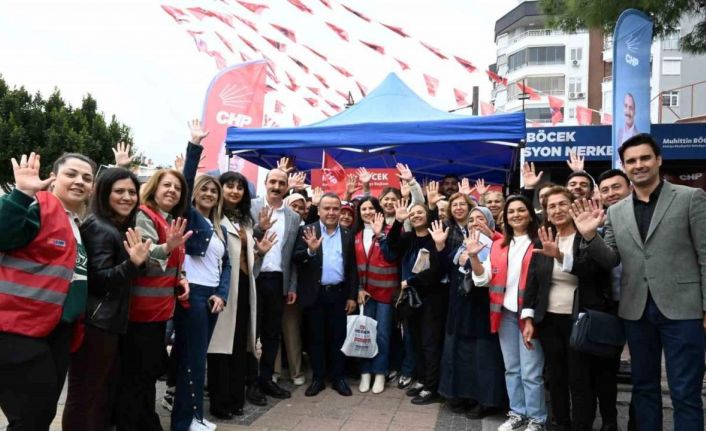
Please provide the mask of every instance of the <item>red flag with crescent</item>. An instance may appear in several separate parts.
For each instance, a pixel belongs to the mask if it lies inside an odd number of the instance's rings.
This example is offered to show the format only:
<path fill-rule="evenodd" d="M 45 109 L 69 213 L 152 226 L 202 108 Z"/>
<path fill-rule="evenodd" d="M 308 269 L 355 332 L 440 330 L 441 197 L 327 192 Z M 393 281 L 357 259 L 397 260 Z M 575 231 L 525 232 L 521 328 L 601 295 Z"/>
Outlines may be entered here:
<path fill-rule="evenodd" d="M 428 92 L 430 96 L 435 97 L 436 93 L 438 87 L 439 81 L 438 79 L 426 74 L 423 74 Z"/>

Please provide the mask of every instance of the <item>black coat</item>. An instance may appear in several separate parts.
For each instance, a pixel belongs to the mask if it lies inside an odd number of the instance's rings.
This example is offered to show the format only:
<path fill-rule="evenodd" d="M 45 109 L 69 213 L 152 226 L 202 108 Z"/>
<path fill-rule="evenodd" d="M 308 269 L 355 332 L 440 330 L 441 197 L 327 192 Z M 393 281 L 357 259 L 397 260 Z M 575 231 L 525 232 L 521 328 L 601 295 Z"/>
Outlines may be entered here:
<path fill-rule="evenodd" d="M 577 231 L 573 245 L 573 251 L 574 261 L 571 273 L 578 277 L 578 287 L 574 292 L 573 313 L 588 309 L 610 312 L 611 308 L 611 286 L 610 271 L 604 269 L 584 250 L 580 248 L 582 237 Z M 554 259 L 540 254 L 534 254 L 530 263 L 526 288 L 524 294 L 523 309 L 534 309 L 534 322 L 539 324 L 547 313 L 549 293 L 551 287 Z M 541 249 L 541 244 L 534 246 Z"/>
<path fill-rule="evenodd" d="M 317 238 L 321 238 L 321 229 L 319 221 L 300 227 L 294 249 L 292 259 L 297 266 L 298 279 L 297 284 L 298 301 L 302 307 L 312 306 L 316 301 L 320 290 L 323 259 L 323 243 L 313 256 L 309 256 L 308 247 L 304 239 L 304 230 L 312 226 L 316 229 Z M 343 268 L 345 290 L 347 298 L 353 300 L 357 300 L 358 280 L 354 246 L 354 235 L 349 229 L 339 226 L 341 234 L 344 270 Z"/>
<path fill-rule="evenodd" d="M 140 269 L 130 261 L 123 244 L 124 233 L 118 230 L 112 223 L 94 215 L 90 215 L 80 226 L 81 237 L 87 252 L 88 262 L 87 266 L 88 290 L 86 316 L 86 323 L 112 333 L 121 334 L 125 333 L 127 328 L 130 294 L 133 280 L 139 275 Z"/>

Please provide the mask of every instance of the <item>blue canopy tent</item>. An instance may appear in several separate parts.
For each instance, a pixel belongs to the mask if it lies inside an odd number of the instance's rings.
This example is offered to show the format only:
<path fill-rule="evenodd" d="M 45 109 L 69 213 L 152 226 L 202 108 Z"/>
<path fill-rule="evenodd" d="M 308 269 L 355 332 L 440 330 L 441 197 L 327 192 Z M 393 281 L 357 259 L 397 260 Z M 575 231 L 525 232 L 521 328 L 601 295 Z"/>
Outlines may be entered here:
<path fill-rule="evenodd" d="M 296 128 L 263 128 L 257 129 L 229 128 L 226 137 L 226 151 L 264 167 L 273 168 L 282 155 L 293 159 L 298 170 L 307 170 L 321 167 L 323 149 L 345 167 L 392 168 L 399 162 L 408 164 L 417 177 L 439 179 L 448 174 L 455 174 L 460 177 L 483 178 L 487 181 L 504 184 L 509 183 L 513 168 L 518 164 L 520 143 L 525 139 L 525 115 L 521 113 L 476 117 L 453 114 L 433 108 L 416 94 L 394 74 L 389 74 L 383 82 L 366 97 L 345 111 L 320 122 Z"/>

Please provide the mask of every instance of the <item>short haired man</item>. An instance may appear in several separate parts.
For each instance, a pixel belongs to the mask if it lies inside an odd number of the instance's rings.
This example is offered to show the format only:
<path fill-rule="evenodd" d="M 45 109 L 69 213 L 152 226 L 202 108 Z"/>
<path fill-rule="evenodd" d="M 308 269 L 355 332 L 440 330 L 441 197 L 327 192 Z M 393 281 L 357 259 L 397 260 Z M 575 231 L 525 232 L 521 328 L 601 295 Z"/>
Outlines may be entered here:
<path fill-rule="evenodd" d="M 592 176 L 585 171 L 574 171 L 568 177 L 566 183 L 566 187 L 571 192 L 575 199 L 582 199 L 584 198 L 589 199 L 592 197 L 594 189 L 594 181 Z"/>
<path fill-rule="evenodd" d="M 632 191 L 632 187 L 629 179 L 625 172 L 619 169 L 610 169 L 600 174 L 597 182 L 600 199 L 604 207 L 607 208 L 615 204 L 630 195 Z"/>
<path fill-rule="evenodd" d="M 619 316 L 624 319 L 628 344 L 632 356 L 639 359 L 632 362 L 633 402 L 636 414 L 636 430 L 662 430 L 661 358 L 664 351 L 670 395 L 673 403 L 674 430 L 703 430 L 704 413 L 701 394 L 704 369 L 706 290 L 706 194 L 704 190 L 672 184 L 660 178 L 659 170 L 662 163 L 660 148 L 649 134 L 639 134 L 625 141 L 619 150 L 621 161 L 634 188 L 632 196 L 610 206 L 605 224 L 605 238 L 595 234 L 604 218 L 601 209 L 585 209 L 581 203 L 573 207 L 575 225 L 586 241 L 585 248 L 603 267 L 612 267 L 622 262 L 622 283 Z"/>
<path fill-rule="evenodd" d="M 459 192 L 459 184 L 460 180 L 458 176 L 451 174 L 447 174 L 442 180 L 439 190 L 441 194 L 448 198 L 455 193 Z"/>
<path fill-rule="evenodd" d="M 334 193 L 325 193 L 319 202 L 319 221 L 312 223 L 300 228 L 292 260 L 298 267 L 298 283 L 299 301 L 304 317 L 307 321 L 309 349 L 313 374 L 312 382 L 305 392 L 305 396 L 314 396 L 326 388 L 324 380 L 328 373 L 333 389 L 343 396 L 352 396 L 352 391 L 345 381 L 344 368 L 345 359 L 340 349 L 345 340 L 347 321 L 346 314 L 355 311 L 358 285 L 354 246 L 354 236 L 350 230 L 340 225 L 341 199 Z M 328 355 L 329 360 L 328 367 L 326 359 Z"/>

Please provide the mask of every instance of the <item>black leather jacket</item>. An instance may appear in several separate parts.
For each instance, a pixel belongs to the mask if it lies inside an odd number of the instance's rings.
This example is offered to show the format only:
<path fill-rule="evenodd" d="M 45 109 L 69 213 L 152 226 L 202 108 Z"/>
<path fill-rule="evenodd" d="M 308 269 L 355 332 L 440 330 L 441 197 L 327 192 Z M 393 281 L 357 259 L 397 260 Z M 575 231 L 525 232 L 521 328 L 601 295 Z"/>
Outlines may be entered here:
<path fill-rule="evenodd" d="M 91 214 L 80 226 L 81 236 L 88 255 L 88 293 L 86 315 L 86 323 L 116 334 L 124 334 L 127 328 L 130 293 L 133 280 L 139 275 L 140 269 L 131 262 L 123 245 L 124 233 L 119 231 L 111 222 Z"/>

